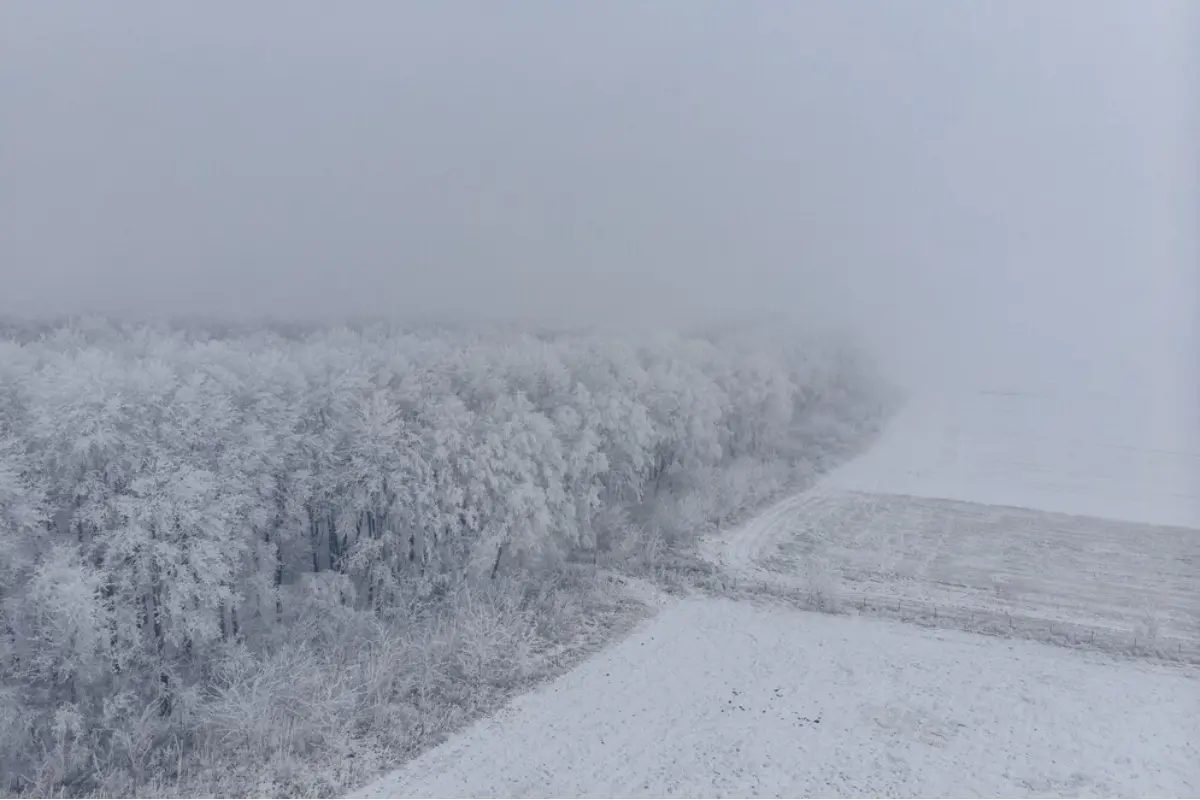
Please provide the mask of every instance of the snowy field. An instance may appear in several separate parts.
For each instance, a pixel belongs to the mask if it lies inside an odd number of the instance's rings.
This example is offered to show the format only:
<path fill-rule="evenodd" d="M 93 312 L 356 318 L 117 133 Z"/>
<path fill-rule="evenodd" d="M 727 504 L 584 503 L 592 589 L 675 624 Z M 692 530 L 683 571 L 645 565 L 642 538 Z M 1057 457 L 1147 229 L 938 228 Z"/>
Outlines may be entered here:
<path fill-rule="evenodd" d="M 1082 417 L 1061 397 L 977 392 L 909 405 L 873 450 L 830 475 L 813 490 L 775 505 L 741 528 L 711 537 L 703 550 L 747 596 L 793 597 L 839 614 L 818 614 L 780 603 L 691 598 L 674 603 L 622 643 L 366 789 L 360 796 L 1195 796 L 1200 790 L 1200 668 L 1200 554 L 1200 448 L 1185 435 L 1153 437 L 1132 418 L 1106 425 Z"/>
<path fill-rule="evenodd" d="M 814 490 L 776 505 L 741 529 L 728 531 L 708 542 L 708 555 L 737 576 L 789 591 L 811 604 L 949 627 L 1200 662 L 1200 448 L 1193 443 L 1193 429 L 1176 427 L 1173 435 L 1144 408 L 1134 414 L 1136 397 L 1109 397 L 1107 403 L 1088 406 L 1086 397 L 1071 403 L 1064 394 L 976 392 L 917 399 L 899 414 L 873 449 L 827 476 Z"/>
<path fill-rule="evenodd" d="M 1184 667 L 1082 653 L 1033 642 L 1009 641 L 953 631 L 934 631 L 890 621 L 824 615 L 722 600 L 689 599 L 676 604 L 618 645 L 366 789 L 359 797 L 970 796 L 1194 796 L 1200 789 L 1200 681 Z"/>
<path fill-rule="evenodd" d="M 825 485 L 867 492 L 936 497 L 1162 525 L 1176 525 L 1200 530 L 1200 412 L 1180 410 L 1177 403 L 1156 402 L 1134 393 L 1042 391 L 1023 392 L 994 389 L 916 397 L 893 422 L 882 440 L 867 454 L 839 470 Z"/>
<path fill-rule="evenodd" d="M 810 606 L 980 632 L 1035 639 L 1079 647 L 1200 662 L 1200 535 L 1187 528 L 1148 525 L 1006 507 L 907 496 L 849 492 L 825 487 L 780 504 L 721 542 L 725 551 L 717 555 L 727 568 L 752 586 L 767 586 Z"/>

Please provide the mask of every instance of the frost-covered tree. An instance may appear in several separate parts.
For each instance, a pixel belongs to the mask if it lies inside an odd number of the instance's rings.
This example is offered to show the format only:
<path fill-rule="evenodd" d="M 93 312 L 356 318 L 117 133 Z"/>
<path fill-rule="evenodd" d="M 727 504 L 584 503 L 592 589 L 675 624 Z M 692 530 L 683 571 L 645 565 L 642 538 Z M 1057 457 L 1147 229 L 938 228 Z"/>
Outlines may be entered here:
<path fill-rule="evenodd" d="M 541 336 L 501 330 L 407 332 L 379 324 L 334 329 L 136 326 L 95 319 L 12 331 L 0 346 L 0 749 L 20 754 L 0 764 L 15 776 L 33 774 L 38 758 L 53 760 L 54 787 L 82 779 L 132 721 L 182 742 L 186 718 L 215 680 L 291 643 L 314 643 L 330 624 L 386 625 L 476 579 L 552 566 L 564 557 L 608 548 L 596 533 L 659 513 L 681 516 L 678 528 L 694 534 L 723 508 L 764 496 L 764 466 L 850 433 L 879 407 L 869 361 L 847 342 L 831 348 L 792 335 L 630 336 L 559 333 Z"/>

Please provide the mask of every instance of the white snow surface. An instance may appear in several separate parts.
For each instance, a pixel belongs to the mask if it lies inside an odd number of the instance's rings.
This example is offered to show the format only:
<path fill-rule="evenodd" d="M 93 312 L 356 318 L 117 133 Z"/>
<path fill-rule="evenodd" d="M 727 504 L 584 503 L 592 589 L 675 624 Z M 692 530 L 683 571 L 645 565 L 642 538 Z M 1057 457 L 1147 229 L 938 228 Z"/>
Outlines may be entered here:
<path fill-rule="evenodd" d="M 356 797 L 427 797 L 1002 796 L 1194 796 L 1200 789 L 1200 682 L 1185 668 L 1132 660 L 1122 661 L 1033 642 L 1005 640 L 954 631 L 935 631 L 884 620 L 833 616 L 712 599 L 687 599 L 671 607 L 631 636 L 550 685 L 517 700 L 501 712 L 362 791 Z"/>
<path fill-rule="evenodd" d="M 823 485 L 873 492 L 935 497 L 1200 529 L 1200 407 L 1187 416 L 1182 412 L 1158 414 L 1154 405 L 1135 392 L 1119 393 L 1009 390 L 1000 388 L 914 396 L 871 451 L 831 475 Z"/>
<path fill-rule="evenodd" d="M 1147 637 L 1184 657 L 1200 653 L 1200 446 L 1187 428 L 1170 431 L 1120 409 L 1049 393 L 974 391 L 915 400 L 897 417 L 874 449 L 826 477 L 817 488 L 771 507 L 739 530 L 724 531 L 706 541 L 702 552 L 744 583 L 821 595 L 845 613 L 830 616 L 774 603 L 697 598 L 654 603 L 662 610 L 625 640 L 362 790 L 357 797 L 434 796 L 508 797 L 519 796 L 1196 796 L 1200 791 L 1200 670 L 1196 665 L 1110 654 Z M 1029 639 L 1075 644 L 1072 649 Z"/>

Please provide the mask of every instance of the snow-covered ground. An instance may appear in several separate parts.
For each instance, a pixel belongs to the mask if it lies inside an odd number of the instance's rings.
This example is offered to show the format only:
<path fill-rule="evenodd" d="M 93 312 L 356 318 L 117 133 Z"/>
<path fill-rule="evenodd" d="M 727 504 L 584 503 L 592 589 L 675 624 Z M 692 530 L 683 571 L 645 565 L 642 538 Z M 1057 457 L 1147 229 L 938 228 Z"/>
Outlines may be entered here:
<path fill-rule="evenodd" d="M 1200 682 L 1183 667 L 1134 660 L 1120 661 L 1032 642 L 1010 641 L 952 631 L 933 631 L 890 621 L 831 616 L 722 600 L 690 599 L 678 603 L 623 641 L 552 684 L 517 700 L 503 711 L 360 792 L 360 797 L 996 796 L 1193 796 L 1200 791 Z"/>
<path fill-rule="evenodd" d="M 1157 422 L 1132 392 L 1124 396 L 987 390 L 917 397 L 893 422 L 873 449 L 824 478 L 815 490 L 780 503 L 739 530 L 727 531 L 708 542 L 708 555 L 738 575 L 796 592 L 817 604 L 936 625 L 1128 652 L 1147 652 L 1200 663 L 1200 451 L 1193 426 Z"/>
<path fill-rule="evenodd" d="M 1156 404 L 1136 393 L 1090 391 L 1074 393 L 1061 390 L 1023 391 L 1003 387 L 914 397 L 873 450 L 831 475 L 824 485 L 870 492 L 936 497 L 1200 529 L 1200 408 L 1189 417 L 1169 403 L 1169 413 L 1157 413 Z"/>
<path fill-rule="evenodd" d="M 1028 638 L 1093 649 L 1152 655 L 1200 663 L 1200 534 L 1191 529 L 1124 522 L 999 506 L 909 496 L 853 492 L 824 484 L 809 493 L 783 501 L 742 528 L 708 541 L 707 553 L 752 592 L 763 588 L 797 599 L 803 606 L 900 619 L 934 626 Z"/>
<path fill-rule="evenodd" d="M 848 612 L 829 616 L 773 603 L 693 598 L 672 603 L 622 643 L 367 788 L 359 796 L 1151 796 L 1193 796 L 1200 792 L 1200 668 L 1129 653 L 1197 658 L 1200 648 L 1200 443 L 1121 408 L 1048 393 L 989 391 L 921 398 L 907 407 L 872 451 L 831 474 L 812 491 L 777 504 L 743 527 L 710 538 L 704 551 L 742 585 Z"/>

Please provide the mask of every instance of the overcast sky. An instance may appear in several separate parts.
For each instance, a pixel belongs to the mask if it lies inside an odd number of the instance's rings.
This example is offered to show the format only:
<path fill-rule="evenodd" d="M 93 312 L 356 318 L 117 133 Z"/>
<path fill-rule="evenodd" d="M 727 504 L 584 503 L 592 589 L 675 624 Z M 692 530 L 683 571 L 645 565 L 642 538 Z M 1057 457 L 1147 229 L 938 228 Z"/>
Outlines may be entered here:
<path fill-rule="evenodd" d="M 913 362 L 1032 362 L 1052 373 L 1068 354 L 1117 352 L 1125 364 L 1160 376 L 1196 366 L 1200 142 L 1198 5 L 1187 0 L 927 2 L 456 2 L 6 2 L 0 9 L 0 311 L 453 314 L 561 322 L 680 323 L 765 312 L 849 320 Z"/>

